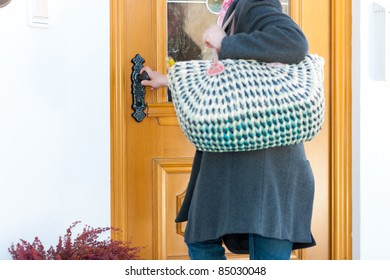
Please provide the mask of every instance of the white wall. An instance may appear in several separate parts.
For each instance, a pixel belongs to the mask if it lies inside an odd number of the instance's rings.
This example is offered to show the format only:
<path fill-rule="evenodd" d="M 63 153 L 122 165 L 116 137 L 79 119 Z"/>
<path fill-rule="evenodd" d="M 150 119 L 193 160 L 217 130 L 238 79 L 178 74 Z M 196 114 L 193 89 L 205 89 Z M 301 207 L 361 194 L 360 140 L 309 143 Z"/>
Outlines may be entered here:
<path fill-rule="evenodd" d="M 65 230 L 73 221 L 79 220 L 92 226 L 110 226 L 110 179 L 109 78 L 109 0 L 49 0 L 49 29 L 29 27 L 27 23 L 27 5 L 30 0 L 14 0 L 7 6 L 0 9 L 0 259 L 10 259 L 7 249 L 12 242 L 18 242 L 20 237 L 31 242 L 36 235 L 47 245 L 54 245 Z"/>
<path fill-rule="evenodd" d="M 355 259 L 390 259 L 390 243 L 387 239 L 390 235 L 390 224 L 389 220 L 390 208 L 390 112 L 390 82 L 378 81 L 374 70 L 380 64 L 373 64 L 376 55 L 380 48 L 375 37 L 377 30 L 373 25 L 374 18 L 373 7 L 374 1 L 390 7 L 388 0 L 353 0 L 353 139 L 353 254 Z"/>

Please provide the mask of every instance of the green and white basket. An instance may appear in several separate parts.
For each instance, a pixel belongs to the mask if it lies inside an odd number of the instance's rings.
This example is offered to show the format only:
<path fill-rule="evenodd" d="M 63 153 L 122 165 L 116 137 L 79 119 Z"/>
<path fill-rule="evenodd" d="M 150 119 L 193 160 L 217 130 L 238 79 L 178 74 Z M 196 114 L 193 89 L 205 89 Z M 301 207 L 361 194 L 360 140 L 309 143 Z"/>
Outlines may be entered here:
<path fill-rule="evenodd" d="M 233 60 L 229 59 L 218 61 L 223 64 L 224 69 L 222 73 L 207 75 L 208 70 L 213 66 L 213 61 L 199 60 L 177 62 L 169 71 L 169 86 L 181 128 L 189 140 L 195 145 L 198 150 L 212 152 L 232 152 L 257 150 L 271 147 L 291 145 L 302 142 L 311 140 L 320 130 L 324 120 L 325 111 L 324 92 L 324 58 L 310 53 L 301 63 L 292 65 L 272 63 L 263 63 L 252 60 Z"/>

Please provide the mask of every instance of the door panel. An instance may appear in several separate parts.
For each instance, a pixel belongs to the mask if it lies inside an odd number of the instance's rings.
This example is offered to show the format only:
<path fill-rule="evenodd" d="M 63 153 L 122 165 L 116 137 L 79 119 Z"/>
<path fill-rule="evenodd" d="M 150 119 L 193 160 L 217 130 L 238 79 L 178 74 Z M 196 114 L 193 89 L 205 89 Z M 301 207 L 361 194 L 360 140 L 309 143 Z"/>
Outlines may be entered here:
<path fill-rule="evenodd" d="M 155 234 L 155 240 L 158 247 L 156 254 L 158 259 L 177 259 L 186 258 L 187 251 L 186 246 L 183 241 L 184 231 L 186 223 L 172 224 L 176 217 L 184 198 L 187 184 L 192 165 L 192 158 L 179 158 L 153 159 L 153 173 L 154 179 L 153 183 L 154 189 L 154 203 L 157 207 L 154 213 L 155 227 L 153 230 Z"/>
<path fill-rule="evenodd" d="M 185 223 L 177 225 L 174 220 L 182 202 L 192 165 L 192 161 L 195 150 L 180 130 L 172 103 L 168 102 L 168 94 L 166 89 L 153 92 L 147 90 L 145 99 L 148 105 L 146 111 L 148 116 L 139 124 L 132 118 L 131 78 L 132 64 L 131 59 L 138 53 L 146 60 L 145 64 L 163 73 L 167 71 L 167 58 L 168 54 L 167 41 L 167 0 L 111 0 L 111 23 L 111 69 L 112 75 L 111 84 L 112 98 L 111 103 L 112 125 L 112 226 L 123 231 L 114 235 L 116 239 L 131 240 L 136 246 L 146 246 L 141 257 L 145 259 L 188 259 L 183 238 Z M 318 244 L 315 248 L 293 252 L 292 259 L 329 259 L 330 206 L 329 187 L 329 112 L 330 108 L 329 97 L 329 63 L 326 63 L 326 89 L 327 109 L 325 125 L 320 134 L 311 142 L 305 144 L 308 158 L 312 165 L 316 180 L 316 194 L 312 230 Z M 310 42 L 310 51 L 324 56 L 327 62 L 330 58 L 330 0 L 291 0 L 287 7 L 291 15 L 302 27 Z M 187 9 L 188 16 L 183 26 L 187 34 L 196 45 L 201 45 L 198 36 L 205 27 L 196 25 L 204 23 L 205 4 L 196 3 Z M 246 258 L 246 256 L 228 254 L 228 258 Z M 202 50 L 202 57 L 207 57 L 207 53 Z M 207 17 L 216 18 L 211 13 Z"/>

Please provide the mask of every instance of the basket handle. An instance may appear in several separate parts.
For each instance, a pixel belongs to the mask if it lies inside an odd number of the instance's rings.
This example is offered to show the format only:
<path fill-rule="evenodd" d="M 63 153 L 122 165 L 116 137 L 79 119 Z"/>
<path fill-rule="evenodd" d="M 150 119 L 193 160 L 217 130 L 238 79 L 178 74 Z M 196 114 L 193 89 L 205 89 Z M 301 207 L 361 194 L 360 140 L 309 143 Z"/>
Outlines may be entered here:
<path fill-rule="evenodd" d="M 229 33 L 230 36 L 234 34 L 235 26 L 235 19 L 234 14 L 235 16 L 235 10 L 233 10 L 229 17 L 223 24 L 221 28 L 222 28 L 222 30 L 226 31 L 227 26 L 232 22 L 232 26 Z M 212 57 L 215 64 L 219 59 L 218 58 L 218 53 L 216 49 L 214 48 L 212 48 Z"/>
<path fill-rule="evenodd" d="M 233 20 L 233 23 L 231 29 L 229 33 L 229 35 L 233 35 L 234 34 L 235 24 L 235 20 L 234 16 L 235 14 L 235 10 L 233 10 L 228 19 L 223 23 L 222 28 L 224 30 L 226 30 L 227 26 L 229 25 L 232 20 Z"/>
<path fill-rule="evenodd" d="M 218 54 L 217 50 L 214 48 L 211 49 L 212 54 L 213 62 L 209 69 L 206 72 L 207 75 L 210 76 L 218 75 L 224 71 L 224 65 L 219 61 Z M 226 30 L 227 26 L 232 22 L 232 26 L 230 30 L 229 35 L 233 35 L 234 34 L 235 24 L 235 19 L 234 14 L 235 16 L 235 10 L 233 10 L 229 17 L 224 23 L 222 27 L 223 30 Z"/>

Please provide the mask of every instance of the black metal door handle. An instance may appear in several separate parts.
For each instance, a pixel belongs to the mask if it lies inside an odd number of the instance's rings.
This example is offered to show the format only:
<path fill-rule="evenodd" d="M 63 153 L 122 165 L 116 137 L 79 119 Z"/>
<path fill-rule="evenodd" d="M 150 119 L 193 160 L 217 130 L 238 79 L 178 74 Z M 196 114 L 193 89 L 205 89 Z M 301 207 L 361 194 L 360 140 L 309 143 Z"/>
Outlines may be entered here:
<path fill-rule="evenodd" d="M 133 102 L 132 107 L 134 111 L 132 115 L 134 119 L 138 122 L 140 122 L 146 117 L 146 113 L 143 111 L 146 109 L 145 96 L 145 87 L 141 83 L 142 80 L 150 80 L 150 78 L 146 72 L 140 73 L 140 71 L 143 67 L 143 63 L 146 61 L 138 54 L 131 60 L 133 62 L 132 73 L 131 77 L 132 83 L 132 90 Z"/>
<path fill-rule="evenodd" d="M 144 80 L 151 80 L 147 72 L 143 72 L 143 73 L 137 75 L 137 78 L 139 82 L 143 81 Z"/>

